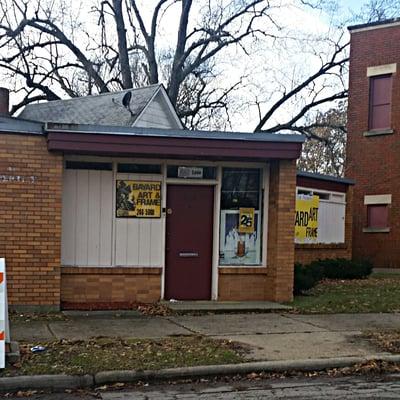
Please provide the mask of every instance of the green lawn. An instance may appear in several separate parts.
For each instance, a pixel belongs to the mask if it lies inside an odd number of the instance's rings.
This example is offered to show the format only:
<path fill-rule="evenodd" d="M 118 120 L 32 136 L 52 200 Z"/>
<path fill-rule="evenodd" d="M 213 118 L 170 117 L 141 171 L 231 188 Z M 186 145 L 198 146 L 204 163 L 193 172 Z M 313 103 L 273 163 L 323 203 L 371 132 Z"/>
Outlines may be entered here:
<path fill-rule="evenodd" d="M 296 296 L 294 300 L 291 304 L 296 312 L 305 313 L 346 313 L 369 312 L 400 312 L 400 274 L 375 274 L 367 279 L 353 280 L 325 280 L 309 291 L 306 295 Z"/>
<path fill-rule="evenodd" d="M 239 344 L 226 340 L 216 340 L 198 336 L 177 337 L 154 340 L 125 340 L 118 338 L 97 338 L 86 341 L 69 341 L 65 340 L 42 343 L 48 350 L 40 353 L 32 353 L 30 349 L 32 344 L 20 343 L 21 360 L 19 364 L 0 371 L 0 376 L 43 374 L 93 374 L 100 371 L 121 370 L 154 370 L 166 368 L 204 365 L 225 364 L 244 362 L 244 348 Z"/>

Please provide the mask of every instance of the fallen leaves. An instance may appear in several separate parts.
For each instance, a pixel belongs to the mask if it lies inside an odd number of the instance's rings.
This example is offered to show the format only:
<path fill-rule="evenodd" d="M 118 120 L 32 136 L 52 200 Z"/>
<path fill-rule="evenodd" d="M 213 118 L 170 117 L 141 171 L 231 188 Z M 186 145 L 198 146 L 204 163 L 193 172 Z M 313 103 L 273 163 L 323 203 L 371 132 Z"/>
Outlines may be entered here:
<path fill-rule="evenodd" d="M 386 330 L 384 331 L 372 331 L 366 332 L 361 336 L 371 341 L 375 345 L 382 350 L 392 353 L 396 354 L 400 354 L 400 330 Z"/>

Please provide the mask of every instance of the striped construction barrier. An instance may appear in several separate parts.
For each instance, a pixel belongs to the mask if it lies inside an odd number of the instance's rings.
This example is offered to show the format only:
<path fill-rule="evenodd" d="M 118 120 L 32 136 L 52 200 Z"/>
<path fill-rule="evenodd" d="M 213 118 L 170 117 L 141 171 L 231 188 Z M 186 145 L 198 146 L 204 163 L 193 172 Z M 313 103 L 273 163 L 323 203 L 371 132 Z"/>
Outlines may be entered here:
<path fill-rule="evenodd" d="M 6 283 L 5 266 L 5 260 L 0 258 L 0 368 L 5 368 L 5 350 L 6 332 L 8 324 L 7 299 Z"/>

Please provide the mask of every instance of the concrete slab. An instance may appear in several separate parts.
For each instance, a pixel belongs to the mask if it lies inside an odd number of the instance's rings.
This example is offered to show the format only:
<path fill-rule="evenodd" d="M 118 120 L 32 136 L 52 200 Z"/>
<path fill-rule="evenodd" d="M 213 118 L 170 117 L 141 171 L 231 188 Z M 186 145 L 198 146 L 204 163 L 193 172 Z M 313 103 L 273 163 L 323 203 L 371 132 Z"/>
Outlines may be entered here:
<path fill-rule="evenodd" d="M 121 319 L 81 318 L 74 318 L 69 321 L 53 322 L 49 323 L 49 327 L 57 339 L 82 340 L 100 336 L 107 337 L 140 338 L 158 338 L 170 336 L 186 335 L 191 334 L 191 332 L 162 317 L 139 317 L 141 318 Z"/>
<path fill-rule="evenodd" d="M 287 317 L 295 321 L 312 325 L 316 327 L 326 329 L 332 331 L 353 331 L 360 330 L 358 331 L 380 329 L 399 329 L 400 325 L 400 313 L 372 313 L 368 314 L 342 314 L 320 315 L 302 315 L 288 314 Z"/>
<path fill-rule="evenodd" d="M 318 332 L 327 330 L 327 329 L 314 326 L 310 324 L 288 318 L 285 315 L 271 314 L 218 314 L 194 316 L 179 316 L 169 317 L 170 320 L 183 327 L 193 332 L 208 335 L 231 335 L 254 334 L 279 333 L 300 332 Z"/>
<path fill-rule="evenodd" d="M 14 322 L 10 321 L 10 334 L 11 340 L 33 343 L 39 341 L 45 341 L 52 340 L 55 338 L 51 332 L 48 328 L 46 321 L 31 321 L 27 322 L 23 321 Z"/>
<path fill-rule="evenodd" d="M 266 301 L 248 301 L 244 302 L 226 301 L 180 301 L 174 302 L 166 301 L 162 303 L 174 311 L 183 313 L 188 312 L 214 312 L 218 313 L 227 312 L 239 312 L 243 311 L 252 312 L 266 312 L 287 311 L 293 309 L 289 306 L 278 303 Z"/>
<path fill-rule="evenodd" d="M 350 332 L 346 333 L 338 332 L 315 332 L 303 333 L 298 332 L 294 333 L 259 335 L 232 335 L 228 337 L 231 340 L 250 346 L 249 353 L 246 357 L 255 360 L 294 360 L 324 358 L 338 357 L 365 356 L 378 353 L 377 349 L 357 336 L 360 332 Z M 227 336 L 216 336 L 216 338 L 222 338 L 227 339 Z"/>

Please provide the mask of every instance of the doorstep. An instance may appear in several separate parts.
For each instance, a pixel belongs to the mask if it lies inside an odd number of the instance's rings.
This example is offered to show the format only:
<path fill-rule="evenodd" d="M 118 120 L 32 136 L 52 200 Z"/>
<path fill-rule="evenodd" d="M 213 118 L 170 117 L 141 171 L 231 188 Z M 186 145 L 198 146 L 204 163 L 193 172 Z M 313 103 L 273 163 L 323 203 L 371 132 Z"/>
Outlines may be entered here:
<path fill-rule="evenodd" d="M 267 312 L 288 311 L 292 309 L 292 307 L 275 302 L 265 301 L 162 301 L 162 304 L 166 305 L 169 309 L 180 313 L 203 312 L 213 312 L 217 313 L 221 312 Z"/>

